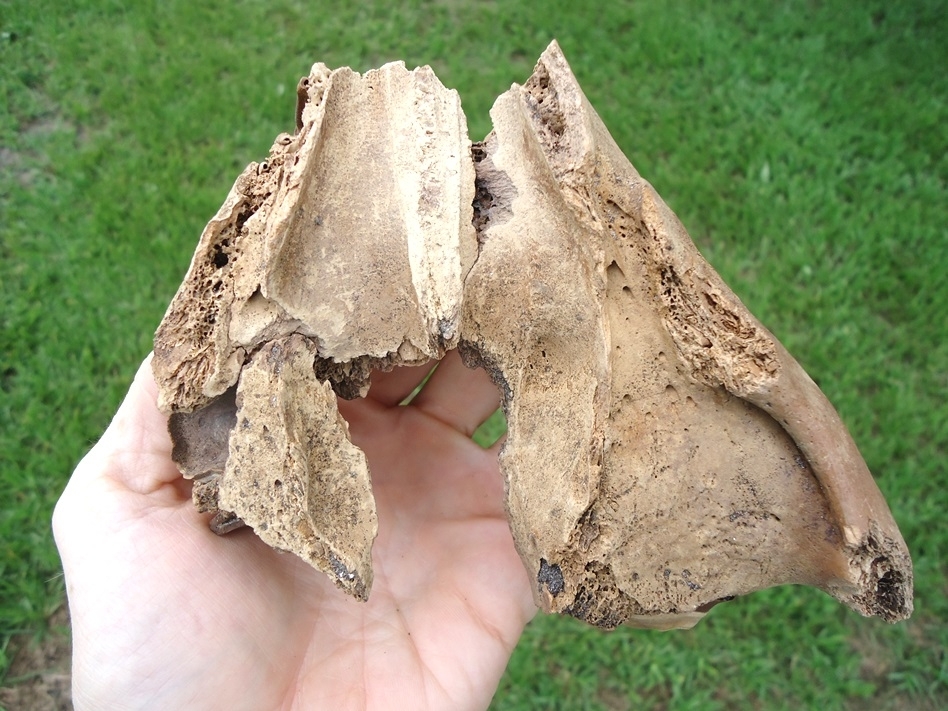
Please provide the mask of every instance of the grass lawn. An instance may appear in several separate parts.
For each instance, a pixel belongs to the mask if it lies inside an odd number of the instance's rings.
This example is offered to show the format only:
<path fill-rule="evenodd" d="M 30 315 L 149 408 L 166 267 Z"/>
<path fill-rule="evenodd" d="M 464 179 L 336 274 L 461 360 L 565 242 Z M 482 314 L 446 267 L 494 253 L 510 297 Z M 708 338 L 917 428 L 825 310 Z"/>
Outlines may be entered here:
<path fill-rule="evenodd" d="M 780 588 L 720 606 L 692 632 L 661 633 L 622 629 L 607 635 L 566 618 L 538 618 L 528 627 L 495 698 L 496 709 L 948 709 L 948 246 L 948 4 L 945 0 L 617 1 L 582 10 L 583 2 L 465 1 L 331 4 L 290 0 L 136 3 L 113 0 L 13 0 L 0 4 L 0 684 L 10 663 L 9 641 L 16 633 L 41 634 L 64 593 L 49 525 L 52 508 L 74 465 L 107 424 L 187 266 L 198 236 L 244 165 L 264 156 L 277 132 L 292 129 L 296 82 L 313 61 L 365 70 L 395 59 L 432 66 L 446 85 L 459 89 L 475 140 L 489 131 L 489 104 L 514 81 L 523 82 L 548 41 L 556 36 L 589 98 L 637 168 L 676 211 L 711 264 L 821 385 L 850 428 L 902 528 L 916 564 L 916 614 L 897 627 L 858 617 L 816 590 Z"/>

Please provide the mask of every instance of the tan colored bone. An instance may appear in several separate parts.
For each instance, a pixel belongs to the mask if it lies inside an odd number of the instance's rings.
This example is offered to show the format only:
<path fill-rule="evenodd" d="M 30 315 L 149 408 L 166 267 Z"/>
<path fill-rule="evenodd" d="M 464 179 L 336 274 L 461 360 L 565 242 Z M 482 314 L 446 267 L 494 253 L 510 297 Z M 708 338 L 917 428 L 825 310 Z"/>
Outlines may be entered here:
<path fill-rule="evenodd" d="M 442 88 L 431 72 L 390 65 L 364 76 L 318 65 L 300 86 L 299 134 L 279 137 L 267 163 L 249 167 L 203 235 L 188 275 L 156 335 L 155 373 L 175 444 L 174 460 L 195 483 L 195 502 L 225 529 L 241 518 L 272 546 L 294 551 L 362 599 L 371 587 L 370 549 L 376 526 L 368 469 L 334 409 L 329 385 L 346 398 L 364 394 L 370 370 L 435 358 L 457 345 L 468 365 L 485 367 L 502 390 L 509 435 L 500 457 L 513 538 L 544 610 L 571 614 L 598 626 L 688 627 L 720 600 L 778 584 L 801 583 L 820 587 L 859 612 L 895 621 L 912 612 L 912 572 L 909 554 L 881 494 L 834 409 L 783 346 L 754 318 L 700 255 L 676 217 L 619 150 L 583 94 L 556 43 L 550 45 L 527 83 L 501 95 L 491 112 L 495 130 L 471 152 L 456 95 Z"/>
<path fill-rule="evenodd" d="M 546 50 L 529 82 L 500 96 L 491 113 L 494 126 L 476 161 L 481 196 L 482 252 L 466 283 L 462 349 L 472 363 L 486 364 L 506 393 L 509 438 L 500 458 L 508 486 L 508 511 L 518 551 L 537 581 L 536 600 L 544 610 L 571 613 L 598 625 L 689 626 L 718 600 L 783 583 L 815 584 L 862 613 L 898 620 L 911 612 L 911 562 L 903 540 L 867 468 L 831 405 L 779 342 L 754 318 L 700 255 L 676 217 L 625 158 L 582 93 L 556 44 Z"/>
<path fill-rule="evenodd" d="M 477 241 L 472 223 L 474 180 L 466 123 L 457 94 L 443 87 L 428 67 L 408 72 L 400 62 L 360 75 L 346 68 L 333 71 L 318 63 L 300 85 L 299 132 L 278 137 L 266 162 L 248 166 L 203 234 L 184 280 L 156 334 L 154 366 L 161 409 L 171 414 L 169 424 L 175 445 L 173 456 L 185 476 L 195 479 L 194 499 L 201 511 L 219 511 L 211 526 L 222 533 L 246 522 L 271 546 L 294 552 L 331 577 L 343 589 L 364 600 L 371 586 L 371 548 L 378 526 L 365 456 L 351 444 L 327 382 L 343 398 L 365 395 L 371 370 L 438 359 L 458 343 L 463 281 L 477 254 Z"/>
<path fill-rule="evenodd" d="M 295 552 L 317 568 L 330 574 L 340 587 L 364 600 L 372 583 L 371 548 L 377 532 L 377 520 L 366 456 L 348 440 L 348 426 L 337 411 L 336 398 L 328 383 L 317 381 L 314 370 L 316 347 L 308 340 L 298 334 L 271 342 L 257 351 L 242 371 L 236 395 L 236 422 L 229 439 L 229 457 L 219 484 L 218 508 L 235 513 L 267 543 L 277 548 Z"/>
<path fill-rule="evenodd" d="M 428 67 L 408 72 L 402 63 L 392 63 L 361 76 L 347 68 L 332 71 L 316 63 L 307 82 L 309 101 L 302 106 L 300 133 L 278 137 L 266 162 L 251 164 L 239 177 L 221 209 L 205 229 L 188 272 L 155 336 L 155 368 L 163 411 L 193 411 L 235 386 L 243 362 L 265 342 L 296 332 L 313 339 L 326 377 L 349 398 L 364 393 L 371 368 L 425 362 L 456 346 L 463 280 L 477 254 L 476 238 L 471 222 L 474 179 L 465 119 L 456 92 L 444 88 Z"/>

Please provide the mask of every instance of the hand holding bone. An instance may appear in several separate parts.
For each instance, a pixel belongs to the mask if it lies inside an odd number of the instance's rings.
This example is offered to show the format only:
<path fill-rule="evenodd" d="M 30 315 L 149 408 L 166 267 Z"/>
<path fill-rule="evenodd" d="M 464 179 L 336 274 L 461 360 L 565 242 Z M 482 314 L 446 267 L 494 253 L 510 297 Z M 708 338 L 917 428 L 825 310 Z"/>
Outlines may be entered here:
<path fill-rule="evenodd" d="M 442 362 L 410 405 L 398 407 L 430 370 L 429 365 L 375 374 L 367 398 L 340 404 L 354 441 L 366 454 L 371 467 L 380 528 L 373 549 L 374 584 L 370 600 L 364 603 L 344 594 L 327 578 L 294 555 L 273 550 L 247 529 L 220 538 L 191 503 L 190 486 L 173 463 L 166 418 L 158 411 L 150 364 L 144 364 L 110 427 L 77 469 L 55 511 L 54 530 L 64 564 L 74 635 L 74 700 L 77 708 L 193 709 L 356 708 L 484 708 L 488 704 L 526 621 L 535 613 L 530 583 L 513 544 L 503 509 L 503 488 L 495 449 L 482 449 L 469 435 L 497 407 L 498 393 L 483 371 L 466 369 L 453 353 Z"/>

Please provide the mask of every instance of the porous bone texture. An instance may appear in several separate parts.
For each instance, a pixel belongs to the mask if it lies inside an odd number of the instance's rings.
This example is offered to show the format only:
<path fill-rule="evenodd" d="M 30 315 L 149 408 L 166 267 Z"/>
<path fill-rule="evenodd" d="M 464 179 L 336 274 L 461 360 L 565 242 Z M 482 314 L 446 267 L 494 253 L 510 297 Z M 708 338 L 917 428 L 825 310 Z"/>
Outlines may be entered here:
<path fill-rule="evenodd" d="M 441 86 L 430 70 L 391 65 L 364 75 L 317 65 L 299 85 L 298 135 L 278 137 L 267 162 L 249 166 L 205 231 L 183 284 L 156 335 L 154 366 L 163 410 L 169 412 L 175 460 L 194 484 L 194 500 L 219 532 L 245 522 L 272 546 L 294 552 L 363 600 L 371 588 L 371 546 L 377 526 L 368 466 L 337 413 L 334 396 L 364 396 L 371 369 L 426 362 L 457 346 L 468 365 L 485 367 L 501 390 L 509 431 L 500 458 L 513 541 L 533 581 L 537 605 L 608 629 L 624 623 L 659 628 L 690 626 L 717 602 L 776 584 L 799 583 L 818 586 L 861 613 L 898 621 L 912 612 L 912 570 L 908 551 L 875 483 L 835 410 L 780 343 L 753 317 L 698 252 L 676 217 L 622 154 L 581 91 L 557 44 L 551 44 L 528 81 L 500 96 L 491 113 L 495 130 L 472 148 L 456 95 Z"/>
<path fill-rule="evenodd" d="M 189 270 L 156 334 L 154 365 L 161 409 L 169 413 L 177 461 L 185 475 L 196 479 L 195 499 L 201 509 L 224 512 L 218 523 L 245 521 L 270 545 L 298 553 L 354 595 L 364 598 L 371 585 L 371 545 L 378 527 L 365 457 L 353 448 L 329 387 L 346 399 L 366 394 L 371 370 L 436 360 L 457 344 L 463 281 L 478 252 L 472 217 L 474 178 L 465 120 L 456 92 L 445 89 L 428 67 L 409 71 L 399 62 L 360 75 L 347 68 L 332 71 L 318 63 L 300 83 L 299 131 L 277 137 L 266 162 L 250 164 L 237 180 L 226 201 L 204 231 Z"/>
<path fill-rule="evenodd" d="M 908 551 L 879 491 L 835 410 L 780 343 L 754 318 L 697 251 L 678 219 L 622 154 L 581 91 L 556 43 L 543 54 L 530 80 L 499 97 L 492 110 L 494 130 L 475 150 L 480 256 L 465 284 L 462 351 L 470 364 L 486 366 L 504 393 L 509 435 L 501 455 L 510 523 L 520 556 L 536 582 L 535 599 L 544 610 L 569 613 L 607 629 L 623 623 L 652 627 L 690 626 L 716 602 L 777 584 L 802 583 L 820 587 L 861 613 L 897 621 L 912 612 L 912 570 Z"/>

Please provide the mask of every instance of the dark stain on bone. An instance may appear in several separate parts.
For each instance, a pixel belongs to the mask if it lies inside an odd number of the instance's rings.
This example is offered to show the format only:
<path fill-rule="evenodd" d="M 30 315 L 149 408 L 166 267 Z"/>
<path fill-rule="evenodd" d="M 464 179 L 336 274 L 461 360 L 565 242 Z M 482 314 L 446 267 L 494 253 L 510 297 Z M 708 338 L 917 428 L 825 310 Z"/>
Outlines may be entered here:
<path fill-rule="evenodd" d="M 563 575 L 559 566 L 555 564 L 550 565 L 545 559 L 541 558 L 539 571 L 537 577 L 537 581 L 539 585 L 546 585 L 549 592 L 554 596 L 558 595 L 564 591 L 565 587 Z"/>

